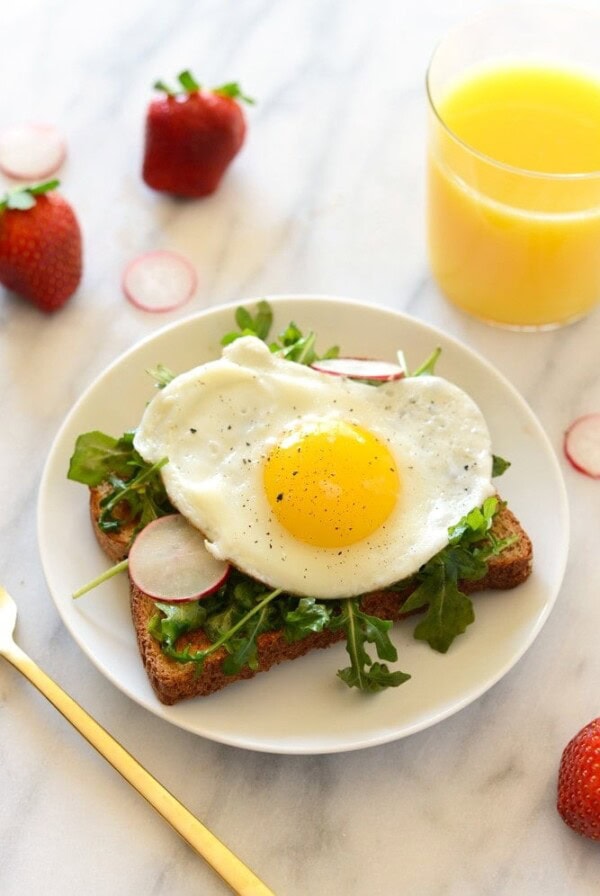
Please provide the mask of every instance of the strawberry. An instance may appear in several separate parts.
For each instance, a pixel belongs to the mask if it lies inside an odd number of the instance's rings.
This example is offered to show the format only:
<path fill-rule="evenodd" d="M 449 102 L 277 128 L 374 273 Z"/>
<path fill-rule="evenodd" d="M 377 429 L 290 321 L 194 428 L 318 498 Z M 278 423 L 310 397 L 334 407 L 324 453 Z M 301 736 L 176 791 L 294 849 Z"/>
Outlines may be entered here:
<path fill-rule="evenodd" d="M 600 841 L 600 718 L 596 718 L 581 730 L 567 745 L 562 755 L 558 779 L 558 812 L 566 823 L 579 834 Z"/>
<path fill-rule="evenodd" d="M 12 190 L 0 201 L 0 283 L 47 312 L 56 310 L 66 302 L 78 287 L 82 272 L 82 244 L 80 227 L 71 206 L 63 197 L 53 191 L 60 182 L 53 180 L 36 186 L 22 187 Z"/>
<path fill-rule="evenodd" d="M 230 83 L 211 90 L 202 89 L 188 70 L 178 76 L 182 91 L 175 93 L 159 81 L 153 86 L 166 94 L 151 103 L 147 109 L 143 171 L 143 180 L 153 189 L 182 197 L 193 198 L 209 195 L 216 190 L 226 169 L 243 144 L 246 131 L 246 122 L 238 99 L 250 103 L 254 102 L 242 94 L 238 84 Z"/>

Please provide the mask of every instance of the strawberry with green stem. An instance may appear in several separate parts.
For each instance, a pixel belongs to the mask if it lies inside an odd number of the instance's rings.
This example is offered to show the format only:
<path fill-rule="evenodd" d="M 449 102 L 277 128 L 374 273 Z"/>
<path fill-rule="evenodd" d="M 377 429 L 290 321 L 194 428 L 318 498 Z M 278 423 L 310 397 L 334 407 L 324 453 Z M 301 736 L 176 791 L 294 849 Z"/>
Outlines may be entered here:
<path fill-rule="evenodd" d="M 178 75 L 180 90 L 173 91 L 160 80 L 153 86 L 165 94 L 151 102 L 147 110 L 143 167 L 143 180 L 153 189 L 180 197 L 195 198 L 209 195 L 216 190 L 228 166 L 242 147 L 246 132 L 246 121 L 239 101 L 253 103 L 251 99 L 243 94 L 238 84 L 234 82 L 212 89 L 203 89 L 188 70 Z"/>
<path fill-rule="evenodd" d="M 82 274 L 82 240 L 80 227 L 72 206 L 54 189 L 60 185 L 57 179 L 36 185 L 20 187 L 10 190 L 0 201 L 0 283 L 44 311 L 51 312 L 61 307 L 72 295 L 79 285 Z"/>

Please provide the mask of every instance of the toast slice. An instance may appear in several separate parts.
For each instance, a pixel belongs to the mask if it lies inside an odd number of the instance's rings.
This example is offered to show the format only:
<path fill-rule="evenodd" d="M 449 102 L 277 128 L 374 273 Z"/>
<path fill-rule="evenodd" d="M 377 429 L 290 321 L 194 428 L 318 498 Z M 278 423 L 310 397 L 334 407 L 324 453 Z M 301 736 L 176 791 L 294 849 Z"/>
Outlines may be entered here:
<path fill-rule="evenodd" d="M 236 675 L 227 675 L 221 670 L 226 654 L 225 647 L 208 656 L 200 675 L 194 663 L 181 663 L 165 656 L 159 643 L 148 631 L 149 622 L 156 613 L 155 602 L 130 582 L 130 600 L 131 612 L 141 658 L 154 691 L 161 702 L 169 706 L 188 697 L 207 696 L 236 681 L 250 678 L 284 661 L 296 659 L 315 649 L 327 647 L 345 637 L 341 631 L 325 631 L 311 634 L 299 641 L 288 642 L 281 631 L 266 632 L 258 636 L 258 669 L 246 668 Z M 487 575 L 480 580 L 460 583 L 465 594 L 490 589 L 504 590 L 514 588 L 526 580 L 531 571 L 533 554 L 531 541 L 516 517 L 506 506 L 495 517 L 492 531 L 499 538 L 515 535 L 516 541 L 500 554 L 489 559 Z M 125 523 L 117 533 L 105 533 L 98 527 L 99 503 L 106 490 L 101 486 L 90 490 L 90 512 L 94 531 L 100 545 L 109 558 L 116 563 L 126 557 L 134 531 L 133 523 Z M 361 607 L 368 614 L 395 621 L 409 615 L 401 611 L 411 589 L 400 592 L 380 591 L 362 597 Z M 211 643 L 201 629 L 181 637 L 178 646 L 182 650 L 188 643 L 193 651 L 207 647 Z"/>

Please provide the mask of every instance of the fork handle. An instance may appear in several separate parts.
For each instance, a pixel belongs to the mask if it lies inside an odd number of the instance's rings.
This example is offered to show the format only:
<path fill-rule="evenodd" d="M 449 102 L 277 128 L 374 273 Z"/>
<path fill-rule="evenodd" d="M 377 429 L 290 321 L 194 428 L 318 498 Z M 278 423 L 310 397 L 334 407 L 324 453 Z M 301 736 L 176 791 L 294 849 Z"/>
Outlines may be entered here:
<path fill-rule="evenodd" d="M 40 668 L 19 646 L 13 643 L 3 654 L 54 706 L 83 736 L 163 817 L 213 868 L 238 896 L 276 896 L 273 892 L 184 806 L 168 791 L 121 745 L 75 701 Z"/>

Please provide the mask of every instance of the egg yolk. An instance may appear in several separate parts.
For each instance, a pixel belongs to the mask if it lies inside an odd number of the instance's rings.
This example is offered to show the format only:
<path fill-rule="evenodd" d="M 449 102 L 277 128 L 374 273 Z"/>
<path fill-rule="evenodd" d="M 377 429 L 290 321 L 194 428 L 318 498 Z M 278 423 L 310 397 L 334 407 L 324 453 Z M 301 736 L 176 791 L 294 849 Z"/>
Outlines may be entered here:
<path fill-rule="evenodd" d="M 264 487 L 268 501 L 278 522 L 297 539 L 314 546 L 325 548 L 339 548 L 353 544 L 369 536 L 385 523 L 395 507 L 400 489 L 400 479 L 394 458 L 385 444 L 368 431 L 358 426 L 341 421 L 303 425 L 285 435 L 268 456 L 264 469 Z"/>

